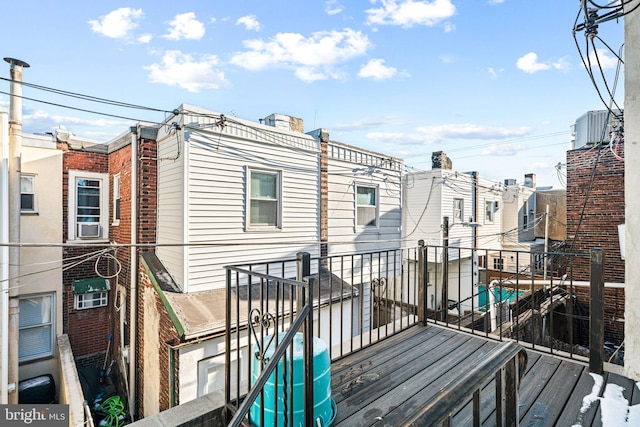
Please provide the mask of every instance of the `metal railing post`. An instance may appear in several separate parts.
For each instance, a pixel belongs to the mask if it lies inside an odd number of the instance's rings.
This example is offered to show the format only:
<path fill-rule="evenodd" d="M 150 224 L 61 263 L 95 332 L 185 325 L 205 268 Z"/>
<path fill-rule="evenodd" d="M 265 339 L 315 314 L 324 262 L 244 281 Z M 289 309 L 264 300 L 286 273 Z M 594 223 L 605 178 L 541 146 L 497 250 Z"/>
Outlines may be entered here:
<path fill-rule="evenodd" d="M 426 324 L 427 316 L 427 273 L 427 263 L 425 253 L 426 249 L 424 240 L 419 240 L 418 255 L 417 275 L 418 297 L 417 303 L 418 315 L 418 320 L 423 326 Z"/>
<path fill-rule="evenodd" d="M 301 282 L 305 282 L 306 286 L 297 290 L 297 309 L 299 314 L 306 304 L 310 307 L 310 312 L 302 326 L 304 344 L 303 359 L 303 363 L 305 367 L 304 394 L 304 417 L 306 426 L 314 426 L 314 370 L 313 357 L 314 353 L 313 346 L 313 310 L 312 289 L 308 277 L 310 274 L 310 254 L 305 252 L 301 252 L 297 254 L 296 273 L 296 279 Z M 320 274 L 318 274 L 318 282 L 321 280 Z M 290 378 L 293 385 L 294 378 Z"/>
<path fill-rule="evenodd" d="M 604 254 L 602 248 L 592 248 L 590 254 L 590 327 L 589 350 L 589 364 L 590 372 L 601 374 L 603 373 L 604 352 L 604 274 L 603 267 Z"/>

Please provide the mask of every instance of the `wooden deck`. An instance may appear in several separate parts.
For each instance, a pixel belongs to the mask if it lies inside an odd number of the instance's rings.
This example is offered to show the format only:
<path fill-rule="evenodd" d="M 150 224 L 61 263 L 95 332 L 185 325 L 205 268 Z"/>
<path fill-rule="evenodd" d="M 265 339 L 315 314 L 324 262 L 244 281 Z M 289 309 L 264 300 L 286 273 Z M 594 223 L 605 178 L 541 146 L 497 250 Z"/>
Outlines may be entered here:
<path fill-rule="evenodd" d="M 404 417 L 410 414 L 451 379 L 480 361 L 498 342 L 433 325 L 414 327 L 363 350 L 332 363 L 332 392 L 338 408 L 334 426 L 397 426 Z M 519 389 L 520 426 L 601 426 L 601 405 L 596 400 L 584 414 L 580 414 L 583 398 L 591 393 L 594 383 L 586 365 L 527 350 L 528 358 L 527 368 Z M 491 381 L 481 390 L 481 412 L 484 425 L 495 425 L 495 387 Z M 617 384 L 624 389 L 624 396 L 631 405 L 640 402 L 640 393 L 632 380 L 610 373 L 604 375 L 603 391 L 606 384 Z M 456 427 L 472 425 L 472 412 L 470 403 L 454 416 L 451 424 Z"/>

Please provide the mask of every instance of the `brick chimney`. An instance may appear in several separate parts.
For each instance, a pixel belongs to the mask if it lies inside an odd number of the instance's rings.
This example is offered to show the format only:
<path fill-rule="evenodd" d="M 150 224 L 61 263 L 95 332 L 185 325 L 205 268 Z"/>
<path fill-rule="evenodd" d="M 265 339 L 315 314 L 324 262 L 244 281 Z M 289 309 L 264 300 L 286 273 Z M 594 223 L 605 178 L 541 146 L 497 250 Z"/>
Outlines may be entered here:
<path fill-rule="evenodd" d="M 432 169 L 443 169 L 452 170 L 452 162 L 448 156 L 442 151 L 432 152 Z"/>

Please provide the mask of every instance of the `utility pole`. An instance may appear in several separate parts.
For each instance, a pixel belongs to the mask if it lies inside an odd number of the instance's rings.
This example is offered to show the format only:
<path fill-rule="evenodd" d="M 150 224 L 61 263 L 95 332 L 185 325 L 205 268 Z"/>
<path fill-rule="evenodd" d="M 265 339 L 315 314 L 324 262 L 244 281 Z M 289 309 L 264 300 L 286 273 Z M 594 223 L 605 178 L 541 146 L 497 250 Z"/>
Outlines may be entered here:
<path fill-rule="evenodd" d="M 9 131 L 9 243 L 20 243 L 21 173 L 22 118 L 22 70 L 30 66 L 26 62 L 12 58 L 3 58 L 10 66 L 10 76 L 11 80 L 10 93 Z M 20 261 L 20 248 L 15 245 L 10 247 L 9 254 L 10 265 L 9 270 L 9 291 L 8 336 L 9 340 L 8 355 L 8 400 L 10 404 L 18 403 L 17 383 L 19 378 L 18 369 L 19 311 Z"/>

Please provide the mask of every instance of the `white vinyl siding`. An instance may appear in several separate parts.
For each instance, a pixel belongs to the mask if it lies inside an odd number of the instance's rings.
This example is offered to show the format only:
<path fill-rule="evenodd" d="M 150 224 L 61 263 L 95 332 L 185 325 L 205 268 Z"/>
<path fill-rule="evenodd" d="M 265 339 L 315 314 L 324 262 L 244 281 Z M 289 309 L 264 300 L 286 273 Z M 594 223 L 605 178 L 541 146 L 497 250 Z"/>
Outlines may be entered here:
<path fill-rule="evenodd" d="M 400 247 L 402 213 L 401 204 L 402 186 L 400 170 L 402 162 L 384 156 L 331 141 L 328 147 L 328 247 L 329 255 L 368 251 L 392 250 Z M 376 208 L 365 206 L 371 213 L 376 209 L 376 226 L 358 225 L 358 212 L 357 191 L 358 187 L 375 189 Z"/>
<path fill-rule="evenodd" d="M 194 127 L 196 121 L 206 126 L 204 130 L 192 130 L 179 136 L 183 151 L 178 159 L 159 161 L 158 194 L 159 206 L 158 243 L 178 242 L 201 243 L 203 245 L 187 245 L 180 247 L 185 258 L 180 258 L 178 248 L 159 248 L 158 254 L 164 265 L 185 291 L 192 292 L 225 287 L 225 265 L 280 259 L 293 259 L 299 251 L 307 251 L 315 258 L 319 253 L 319 184 L 317 143 L 310 136 L 300 133 L 285 131 L 253 123 L 247 128 L 244 121 L 236 119 L 225 127 L 221 133 L 209 131 L 209 123 L 216 120 L 196 116 L 184 118 Z M 281 227 L 262 228 L 258 231 L 247 230 L 247 173 L 251 170 L 278 171 L 280 178 Z M 160 157 L 175 156 L 176 138 L 160 136 Z M 183 180 L 178 169 L 184 172 Z"/>
<path fill-rule="evenodd" d="M 184 166 L 186 153 L 180 149 L 176 136 L 162 140 L 167 137 L 161 133 L 165 128 L 161 128 L 158 137 L 158 154 L 158 184 L 157 239 L 158 245 L 156 252 L 165 266 L 180 286 L 184 286 L 184 267 L 186 250 L 182 245 L 185 241 L 186 234 L 185 229 L 185 171 Z"/>

